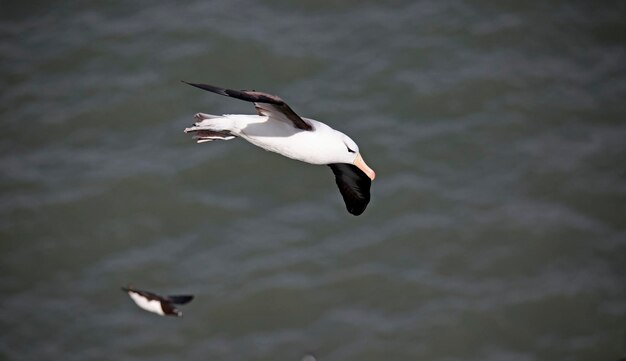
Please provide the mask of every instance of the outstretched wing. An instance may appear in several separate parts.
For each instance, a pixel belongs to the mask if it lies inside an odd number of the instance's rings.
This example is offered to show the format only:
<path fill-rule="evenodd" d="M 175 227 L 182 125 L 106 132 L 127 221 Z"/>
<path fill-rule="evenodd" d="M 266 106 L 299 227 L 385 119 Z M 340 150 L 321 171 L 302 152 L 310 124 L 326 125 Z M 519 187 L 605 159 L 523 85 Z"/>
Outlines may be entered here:
<path fill-rule="evenodd" d="M 183 82 L 195 87 L 221 95 L 227 96 L 254 103 L 258 114 L 270 117 L 290 124 L 299 129 L 308 131 L 313 130 L 312 126 L 305 121 L 290 108 L 280 97 L 262 92 L 243 90 L 242 91 L 222 88 L 206 84 L 195 83 Z"/>
<path fill-rule="evenodd" d="M 131 292 L 136 293 L 149 300 L 154 300 L 161 301 L 162 297 L 154 293 L 148 291 L 142 290 L 137 289 L 131 286 L 127 287 L 122 287 L 123 292 Z"/>
<path fill-rule="evenodd" d="M 335 176 L 335 180 L 346 206 L 348 212 L 356 216 L 362 214 L 366 208 L 370 200 L 370 195 L 371 179 L 355 165 L 343 163 L 328 164 Z"/>
<path fill-rule="evenodd" d="M 171 295 L 166 298 L 170 301 L 175 304 L 185 304 L 190 302 L 194 297 L 193 295 Z"/>

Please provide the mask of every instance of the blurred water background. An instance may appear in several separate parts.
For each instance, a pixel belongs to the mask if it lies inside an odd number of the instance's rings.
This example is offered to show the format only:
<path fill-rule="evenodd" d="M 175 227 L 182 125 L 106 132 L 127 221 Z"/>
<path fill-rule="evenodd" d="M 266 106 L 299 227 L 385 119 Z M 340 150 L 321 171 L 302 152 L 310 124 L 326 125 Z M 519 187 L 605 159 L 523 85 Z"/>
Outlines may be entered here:
<path fill-rule="evenodd" d="M 0 6 L 0 292 L 0 360 L 297 360 L 310 351 L 320 360 L 614 360 L 626 356 L 626 7 L 624 2 L 543 1 L 316 1 L 312 2 L 219 0 L 213 1 L 127 1 L 3 2 Z M 323 121 L 356 139 L 367 162 L 377 171 L 370 206 L 360 218 L 347 214 L 328 167 L 309 166 L 259 150 L 241 140 L 196 145 L 183 131 L 195 113 L 252 113 L 252 105 L 214 95 L 180 84 L 180 80 L 205 82 L 238 89 L 257 89 L 280 95 L 300 114 Z M 139 310 L 118 287 L 129 283 L 160 293 L 190 292 L 196 295 L 182 319 L 164 318 Z"/>

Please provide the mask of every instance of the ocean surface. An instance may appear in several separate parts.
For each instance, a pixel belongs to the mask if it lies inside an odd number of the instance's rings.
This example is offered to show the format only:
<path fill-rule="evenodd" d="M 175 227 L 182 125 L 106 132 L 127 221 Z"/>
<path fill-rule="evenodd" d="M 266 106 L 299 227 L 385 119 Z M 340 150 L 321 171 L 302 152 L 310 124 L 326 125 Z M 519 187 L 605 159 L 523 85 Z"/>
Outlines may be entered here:
<path fill-rule="evenodd" d="M 0 360 L 299 360 L 310 352 L 320 361 L 485 360 L 617 360 L 626 356 L 626 3 L 622 1 L 353 1 L 218 0 L 212 1 L 128 1 L 1 2 L 0 16 Z M 377 173 L 368 210 L 358 218 L 347 213 L 329 167 L 308 165 L 260 150 L 240 139 L 196 145 L 183 131 L 197 113 L 254 113 L 252 105 L 182 85 L 181 80 L 209 83 L 237 89 L 257 89 L 282 96 L 300 115 L 320 120 L 350 135 L 359 145 L 364 158 Z M 193 293 L 196 300 L 182 308 L 184 318 L 162 317 L 140 310 L 119 287 L 128 284 L 162 294 Z"/>

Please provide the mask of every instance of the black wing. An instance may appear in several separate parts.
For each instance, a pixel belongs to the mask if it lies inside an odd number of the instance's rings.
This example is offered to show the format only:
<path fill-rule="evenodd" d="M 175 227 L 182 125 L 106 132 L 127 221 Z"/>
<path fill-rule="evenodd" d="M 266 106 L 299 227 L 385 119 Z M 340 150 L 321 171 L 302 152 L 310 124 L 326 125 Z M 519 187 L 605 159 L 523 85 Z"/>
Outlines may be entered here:
<path fill-rule="evenodd" d="M 147 291 L 137 289 L 131 286 L 127 287 L 122 287 L 123 292 L 131 292 L 136 293 L 144 297 L 149 300 L 153 300 L 162 301 L 163 297 L 157 294 Z"/>
<path fill-rule="evenodd" d="M 355 165 L 343 163 L 328 164 L 335 176 L 336 183 L 344 200 L 348 212 L 356 216 L 362 214 L 366 208 L 370 200 L 370 195 L 371 179 Z"/>
<path fill-rule="evenodd" d="M 166 298 L 170 301 L 175 304 L 185 304 L 190 302 L 194 297 L 193 295 L 171 295 Z"/>
<path fill-rule="evenodd" d="M 280 97 L 262 92 L 243 90 L 242 91 L 222 88 L 206 84 L 190 83 L 183 81 L 185 83 L 195 87 L 221 95 L 227 96 L 254 103 L 258 114 L 275 118 L 275 119 L 288 122 L 297 128 L 309 131 L 314 129 L 305 121 L 290 108 Z"/>

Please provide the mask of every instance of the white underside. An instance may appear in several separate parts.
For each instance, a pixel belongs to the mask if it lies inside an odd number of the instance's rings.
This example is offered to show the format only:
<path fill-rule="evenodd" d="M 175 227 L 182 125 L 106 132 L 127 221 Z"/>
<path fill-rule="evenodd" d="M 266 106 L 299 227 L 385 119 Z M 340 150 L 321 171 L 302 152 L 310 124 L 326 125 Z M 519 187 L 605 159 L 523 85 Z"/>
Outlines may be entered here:
<path fill-rule="evenodd" d="M 291 124 L 265 116 L 253 115 L 227 114 L 222 116 L 212 117 L 197 123 L 192 129 L 228 130 L 233 134 L 244 139 L 253 144 L 269 151 L 275 152 L 290 158 L 313 164 L 348 163 L 352 163 L 357 155 L 348 153 L 343 140 L 346 136 L 342 133 L 331 128 L 325 124 L 311 119 L 304 119 L 315 129 L 311 131 L 305 131 L 294 128 Z"/>
<path fill-rule="evenodd" d="M 129 292 L 129 295 L 138 306 L 143 309 L 150 312 L 156 313 L 160 315 L 164 315 L 164 313 L 161 306 L 161 302 L 154 300 L 149 300 L 142 296 L 133 292 Z"/>

